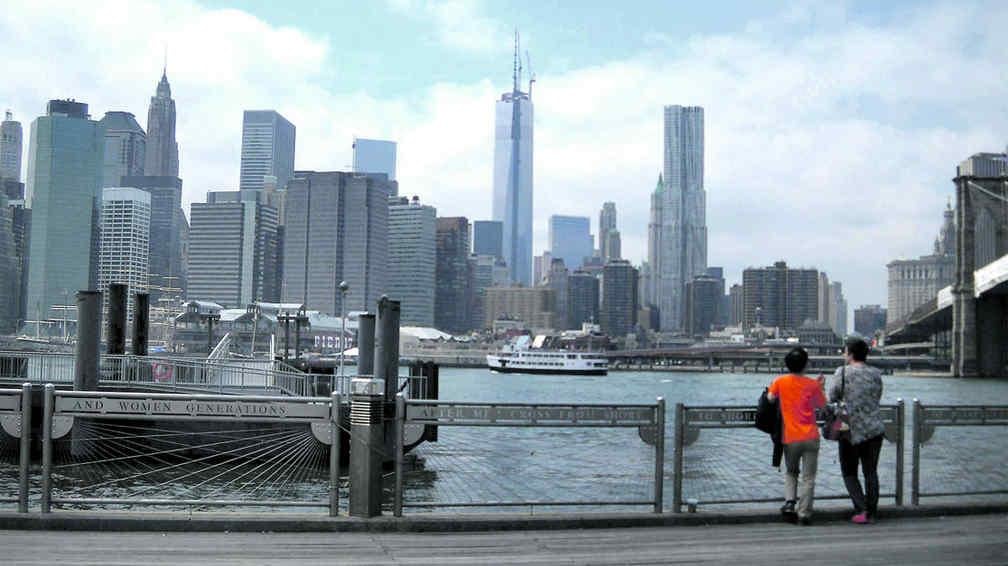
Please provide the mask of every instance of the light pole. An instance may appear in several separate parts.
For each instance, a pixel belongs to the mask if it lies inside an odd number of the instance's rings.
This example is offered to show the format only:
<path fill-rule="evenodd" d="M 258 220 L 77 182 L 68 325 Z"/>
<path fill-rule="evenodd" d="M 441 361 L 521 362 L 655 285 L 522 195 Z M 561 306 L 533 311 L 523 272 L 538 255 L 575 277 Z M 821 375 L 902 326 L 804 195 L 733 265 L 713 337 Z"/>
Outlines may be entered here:
<path fill-rule="evenodd" d="M 349 288 L 348 283 L 344 280 L 339 283 L 341 307 L 341 333 L 339 342 L 340 346 L 339 363 L 339 373 L 337 379 L 342 377 L 344 370 L 346 316 L 345 301 L 345 296 Z"/>

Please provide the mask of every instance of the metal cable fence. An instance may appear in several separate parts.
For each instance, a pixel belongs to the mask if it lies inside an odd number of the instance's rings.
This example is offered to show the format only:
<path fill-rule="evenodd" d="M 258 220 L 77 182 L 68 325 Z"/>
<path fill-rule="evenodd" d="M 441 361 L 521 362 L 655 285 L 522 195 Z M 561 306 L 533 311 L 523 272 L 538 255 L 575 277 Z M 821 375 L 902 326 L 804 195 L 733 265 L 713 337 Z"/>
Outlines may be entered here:
<path fill-rule="evenodd" d="M 396 461 L 395 515 L 401 515 L 403 507 L 431 511 L 451 509 L 512 510 L 525 507 L 531 512 L 544 507 L 557 511 L 602 507 L 632 509 L 647 506 L 660 513 L 663 486 L 664 400 L 654 405 L 591 405 L 460 403 L 399 400 L 397 404 L 398 439 L 419 435 L 418 427 L 438 425 L 436 444 L 422 444 L 408 460 L 401 456 Z M 557 459 L 552 449 L 559 445 L 579 447 L 574 456 Z"/>
<path fill-rule="evenodd" d="M 675 415 L 673 481 L 672 511 L 679 512 L 685 504 L 691 512 L 699 506 L 719 505 L 729 509 L 751 508 L 759 504 L 779 504 L 783 501 L 785 465 L 782 459 L 780 469 L 772 467 L 772 444 L 768 435 L 754 428 L 755 409 L 751 407 L 729 406 L 688 407 L 677 403 Z M 904 433 L 902 401 L 898 404 L 883 406 L 881 413 L 886 426 L 885 441 L 878 467 L 881 499 L 890 498 L 902 504 L 903 444 Z M 815 501 L 848 500 L 839 466 L 837 442 L 822 440 L 820 444 L 815 490 Z"/>
<path fill-rule="evenodd" d="M 286 510 L 315 507 L 328 508 L 333 515 L 338 507 L 337 480 L 339 441 L 331 424 L 340 404 L 334 398 L 310 398 L 71 392 L 56 392 L 51 385 L 46 387 L 43 432 L 41 508 L 44 514 L 54 507 L 73 509 L 130 509 L 138 507 L 188 508 L 193 511 L 261 507 Z"/>
<path fill-rule="evenodd" d="M 915 399 L 913 406 L 913 443 L 911 488 L 913 504 L 918 505 L 920 498 L 954 498 L 958 500 L 973 500 L 997 497 L 1008 499 L 1008 439 L 1005 435 L 1008 430 L 1008 406 L 963 406 L 943 405 L 925 406 Z"/>

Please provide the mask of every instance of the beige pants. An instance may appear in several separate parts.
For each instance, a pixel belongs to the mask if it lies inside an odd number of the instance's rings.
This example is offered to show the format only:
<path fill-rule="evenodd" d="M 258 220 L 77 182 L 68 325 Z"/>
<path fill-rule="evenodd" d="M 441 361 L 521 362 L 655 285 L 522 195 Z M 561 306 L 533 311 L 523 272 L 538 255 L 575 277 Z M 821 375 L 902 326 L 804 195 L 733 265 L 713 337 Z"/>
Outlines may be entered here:
<path fill-rule="evenodd" d="M 800 518 L 811 517 L 813 505 L 815 481 L 817 470 L 819 439 L 787 444 L 783 447 L 786 467 L 785 482 L 785 499 L 790 500 L 797 500 L 797 513 Z M 800 493 L 799 492 L 799 471 L 801 472 Z"/>

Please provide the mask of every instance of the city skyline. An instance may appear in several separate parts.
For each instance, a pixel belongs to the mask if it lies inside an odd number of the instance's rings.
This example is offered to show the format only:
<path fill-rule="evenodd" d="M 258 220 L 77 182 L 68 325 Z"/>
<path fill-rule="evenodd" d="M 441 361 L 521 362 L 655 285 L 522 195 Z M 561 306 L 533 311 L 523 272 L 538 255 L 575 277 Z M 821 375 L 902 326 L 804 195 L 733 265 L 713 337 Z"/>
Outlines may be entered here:
<path fill-rule="evenodd" d="M 1005 85 L 993 83 L 970 94 L 968 107 L 939 77 L 927 75 L 914 81 L 869 81 L 903 65 L 925 72 L 909 48 L 874 62 L 862 77 L 834 73 L 831 92 L 813 91 L 812 103 L 797 95 L 808 92 L 801 81 L 786 81 L 770 95 L 761 89 L 756 74 L 776 55 L 811 78 L 839 68 L 864 52 L 837 53 L 838 61 L 813 63 L 816 50 L 807 40 L 817 35 L 834 48 L 864 37 L 897 47 L 924 39 L 932 54 L 952 66 L 968 63 L 982 78 L 1002 51 L 981 42 L 980 51 L 966 58 L 966 38 L 990 33 L 986 27 L 973 31 L 968 24 L 981 9 L 994 15 L 1002 6 L 974 4 L 957 13 L 940 5 L 920 6 L 906 13 L 860 8 L 841 14 L 824 7 L 769 11 L 788 15 L 780 25 L 816 24 L 779 47 L 766 40 L 771 18 L 744 13 L 741 21 L 698 28 L 669 64 L 682 71 L 671 79 L 651 57 L 622 51 L 608 61 L 541 47 L 547 39 L 533 27 L 526 36 L 539 79 L 536 90 L 539 138 L 557 141 L 536 147 L 536 184 L 554 188 L 536 195 L 535 251 L 543 250 L 549 214 L 594 215 L 602 201 L 615 199 L 621 212 L 623 256 L 637 263 L 644 255 L 647 196 L 657 172 L 655 146 L 661 129 L 640 123 L 637 114 L 652 116 L 661 105 L 685 101 L 706 107 L 708 126 L 708 211 L 710 263 L 725 266 L 728 283 L 739 280 L 742 269 L 786 257 L 790 264 L 814 266 L 841 280 L 850 305 L 886 302 L 885 263 L 896 257 L 915 257 L 927 251 L 934 217 L 953 190 L 949 180 L 961 155 L 1004 148 L 1004 115 L 990 115 L 990 100 L 1003 96 Z M 409 96 L 378 97 L 358 107 L 347 104 L 356 97 L 324 85 L 320 101 L 307 105 L 274 87 L 259 89 L 265 78 L 249 71 L 242 60 L 228 77 L 209 77 L 216 59 L 200 61 L 177 42 L 168 42 L 173 94 L 179 105 L 178 141 L 186 150 L 179 175 L 186 179 L 185 202 L 199 201 L 207 189 L 234 188 L 241 108 L 274 107 L 300 127 L 297 169 L 346 169 L 352 132 L 399 140 L 403 194 L 417 194 L 448 214 L 487 219 L 492 135 L 491 101 L 496 99 L 510 69 L 500 69 L 500 55 L 511 47 L 505 34 L 503 44 L 484 59 L 481 79 L 466 75 L 456 89 L 440 81 L 418 85 L 416 93 L 437 94 L 421 104 Z M 9 106 L 24 124 L 36 118 L 45 99 L 64 95 L 88 100 L 97 116 L 116 109 L 143 115 L 165 43 L 131 37 L 119 38 L 136 51 L 110 50 L 123 58 L 102 81 L 61 77 L 58 62 L 39 65 L 51 79 L 33 81 L 34 70 L 13 68 L 15 88 L 0 94 L 0 106 Z M 295 62 L 283 51 L 264 60 L 268 67 L 286 65 L 275 82 L 314 77 L 318 69 L 331 65 L 330 38 L 314 34 L 295 21 L 291 46 L 308 49 L 304 63 Z M 259 31 L 264 45 L 274 45 L 279 24 L 266 13 L 240 30 L 224 29 L 221 42 Z M 844 209 L 844 195 L 868 185 L 868 179 L 888 180 L 871 184 L 874 198 L 861 210 Z M 608 121 L 619 125 L 598 130 L 597 102 L 578 99 L 585 90 L 598 93 L 599 102 L 621 98 L 619 108 L 607 103 Z M 851 248 L 824 259 L 818 251 L 853 223 Z M 830 163 L 818 163 L 810 149 L 817 130 L 830 138 Z M 755 47 L 751 71 L 735 67 L 719 68 L 744 46 Z M 757 94 L 732 111 L 733 96 L 719 94 L 729 77 L 739 91 Z M 774 231 L 776 216 L 800 213 L 803 226 Z M 897 98 L 903 108 L 917 106 L 936 118 L 922 120 L 909 111 L 886 113 Z M 673 88 L 699 76 L 705 80 L 679 94 Z M 156 33 L 169 38 L 179 22 L 172 20 Z M 610 78 L 620 69 L 633 79 L 621 85 Z M 500 23 L 505 19 L 486 8 L 482 20 Z M 617 153 L 601 138 L 619 139 L 625 148 Z M 761 246 L 748 246 L 746 234 L 760 232 Z M 721 38 L 729 39 L 724 52 L 707 52 Z M 238 78 L 239 97 L 220 82 Z M 849 105 L 862 94 L 875 100 L 874 105 Z M 209 17 L 220 12 L 196 5 L 198 16 Z M 904 215 L 892 219 L 886 212 L 898 206 Z M 557 58 L 570 57 L 567 69 L 557 67 Z M 26 44 L 44 54 L 47 49 L 31 40 Z M 14 16 L 4 15 L 0 23 L 5 30 Z M 766 203 L 757 203 L 750 194 L 764 194 Z M 807 206 L 813 196 L 822 203 L 817 209 Z M 86 17 L 75 33 L 87 34 Z M 451 102 L 454 114 L 444 113 L 444 102 Z M 330 108 L 311 117 L 322 102 Z M 94 67 L 105 75 L 107 60 Z M 135 10 L 160 10 L 140 4 Z M 904 82 L 918 85 L 911 93 Z"/>

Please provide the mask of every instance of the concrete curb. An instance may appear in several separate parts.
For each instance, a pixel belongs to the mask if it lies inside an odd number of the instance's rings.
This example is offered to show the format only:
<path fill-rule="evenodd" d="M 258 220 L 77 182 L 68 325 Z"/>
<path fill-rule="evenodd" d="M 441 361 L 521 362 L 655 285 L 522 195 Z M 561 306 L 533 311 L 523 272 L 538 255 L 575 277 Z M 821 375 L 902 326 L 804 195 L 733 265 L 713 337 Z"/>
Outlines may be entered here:
<path fill-rule="evenodd" d="M 48 514 L 0 512 L 0 530 L 43 530 L 165 532 L 466 532 L 516 530 L 553 530 L 570 529 L 697 526 L 775 523 L 780 521 L 779 514 L 765 511 L 749 512 L 674 514 L 545 514 L 536 516 L 509 514 L 461 515 L 412 515 L 401 518 L 386 516 L 370 519 L 289 514 L 133 513 L 63 511 Z M 987 504 L 933 505 L 914 507 L 885 507 L 880 510 L 880 521 L 915 518 L 1008 513 L 1008 502 Z M 846 522 L 851 512 L 844 510 L 819 511 L 815 516 L 815 525 Z"/>

